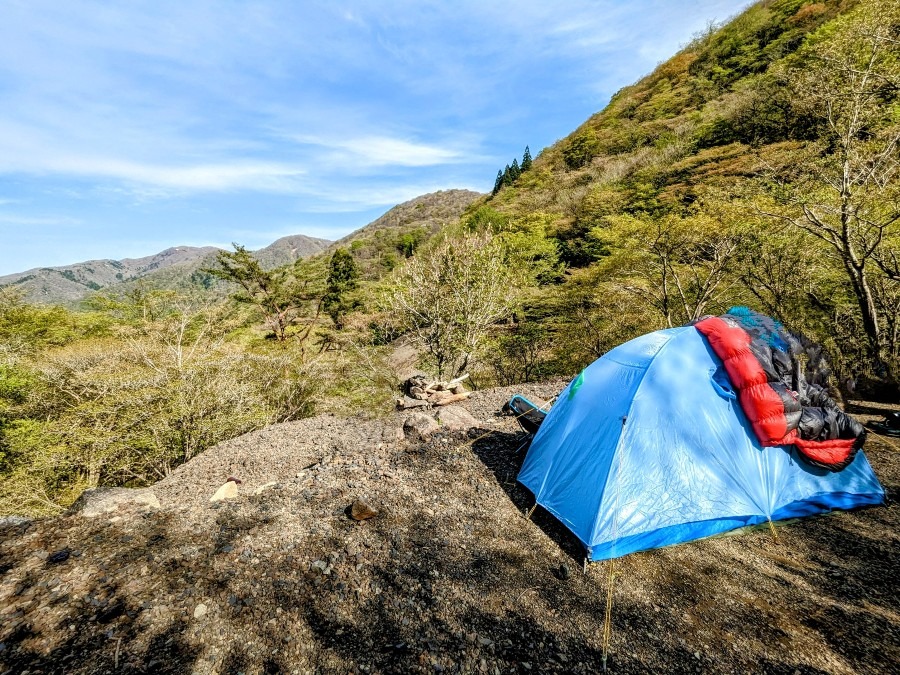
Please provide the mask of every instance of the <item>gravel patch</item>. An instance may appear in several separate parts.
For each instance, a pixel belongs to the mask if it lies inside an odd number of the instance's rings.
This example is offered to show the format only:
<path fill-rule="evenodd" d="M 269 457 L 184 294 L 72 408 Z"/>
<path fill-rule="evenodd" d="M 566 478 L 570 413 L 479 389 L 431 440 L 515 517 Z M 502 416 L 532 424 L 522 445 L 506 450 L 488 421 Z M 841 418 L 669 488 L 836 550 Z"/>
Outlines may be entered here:
<path fill-rule="evenodd" d="M 223 443 L 192 460 L 153 488 L 163 508 L 142 513 L 86 519 L 74 515 L 7 526 L 0 532 L 0 673 L 489 673 L 595 673 L 601 670 L 602 632 L 609 564 L 595 563 L 582 572 L 582 549 L 566 529 L 539 508 L 530 521 L 522 517 L 533 498 L 516 480 L 524 437 L 513 419 L 496 414 L 513 392 L 550 398 L 566 384 L 557 382 L 476 392 L 464 405 L 480 424 L 466 433 L 440 430 L 423 443 L 400 439 L 403 413 L 376 422 L 327 416 L 275 426 Z M 900 481 L 900 447 L 873 434 L 865 449 L 890 498 L 887 506 L 779 523 L 777 544 L 765 527 L 630 556 L 616 562 L 609 672 L 798 673 L 895 673 L 900 657 L 898 485 Z M 210 504 L 209 497 L 230 475 L 241 479 L 236 498 Z M 378 515 L 358 522 L 349 516 L 353 502 L 363 500 Z"/>

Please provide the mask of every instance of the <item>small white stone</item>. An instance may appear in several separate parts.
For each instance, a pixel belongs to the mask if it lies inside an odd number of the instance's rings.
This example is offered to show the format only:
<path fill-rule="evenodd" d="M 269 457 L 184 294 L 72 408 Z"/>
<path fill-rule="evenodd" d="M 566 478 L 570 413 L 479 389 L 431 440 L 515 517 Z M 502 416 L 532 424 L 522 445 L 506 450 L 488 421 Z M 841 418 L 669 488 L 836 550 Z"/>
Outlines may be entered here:
<path fill-rule="evenodd" d="M 233 481 L 228 481 L 219 488 L 214 495 L 210 498 L 210 502 L 217 502 L 226 499 L 231 499 L 238 496 L 238 485 Z"/>
<path fill-rule="evenodd" d="M 208 609 L 206 604 L 200 602 L 195 609 L 193 614 L 195 619 L 199 619 L 206 615 Z"/>

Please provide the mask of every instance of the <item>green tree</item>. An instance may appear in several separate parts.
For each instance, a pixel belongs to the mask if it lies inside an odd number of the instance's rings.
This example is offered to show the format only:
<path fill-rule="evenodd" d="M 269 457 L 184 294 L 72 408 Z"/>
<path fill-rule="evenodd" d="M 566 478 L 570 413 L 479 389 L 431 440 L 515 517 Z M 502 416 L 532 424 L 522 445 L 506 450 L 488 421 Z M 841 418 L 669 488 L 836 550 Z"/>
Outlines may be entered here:
<path fill-rule="evenodd" d="M 518 160 L 514 158 L 510 167 L 510 178 L 511 182 L 515 182 L 519 178 L 521 174 L 521 170 L 518 163 Z"/>
<path fill-rule="evenodd" d="M 383 300 L 389 318 L 430 355 L 441 378 L 448 374 L 459 375 L 465 371 L 483 344 L 492 325 L 509 315 L 515 302 L 510 290 L 513 275 L 505 262 L 505 253 L 501 244 L 489 234 L 473 234 L 447 239 L 409 259 L 395 271 Z"/>
<path fill-rule="evenodd" d="M 523 156 L 521 164 L 521 171 L 524 172 L 530 170 L 532 166 L 532 157 L 530 151 L 530 147 L 526 146 Z"/>
<path fill-rule="evenodd" d="M 731 272 L 738 263 L 747 232 L 739 225 L 716 216 L 706 210 L 698 209 L 697 213 L 684 217 L 676 215 L 644 219 L 626 216 L 613 219 L 614 226 L 605 233 L 619 252 L 607 261 L 606 268 L 619 278 L 622 288 L 632 293 L 658 312 L 666 327 L 681 325 L 700 318 L 711 310 L 724 310 L 734 282 Z"/>
<path fill-rule="evenodd" d="M 311 293 L 309 283 L 299 283 L 292 268 L 288 266 L 269 271 L 264 270 L 257 259 L 241 245 L 234 244 L 235 252 L 220 251 L 216 256 L 217 267 L 204 270 L 215 277 L 240 285 L 242 290 L 232 295 L 235 300 L 255 306 L 262 313 L 265 324 L 271 329 L 279 343 L 284 343 L 290 335 L 289 328 L 305 320 L 307 325 L 297 334 L 301 340 L 308 336 L 322 308 L 321 295 L 316 289 Z M 308 304 L 314 303 L 314 317 L 308 318 Z"/>
<path fill-rule="evenodd" d="M 503 185 L 503 172 L 499 169 L 492 192 L 492 195 L 496 195 L 497 193 Z"/>
<path fill-rule="evenodd" d="M 900 96 L 900 60 L 897 55 L 897 30 L 900 25 L 900 3 L 895 1 L 863 2 L 852 12 L 821 30 L 787 73 L 798 105 L 819 121 L 823 130 L 822 140 L 792 158 L 788 166 L 770 170 L 771 192 L 776 203 L 764 213 L 812 234 L 830 247 L 842 266 L 857 302 L 862 325 L 873 358 L 883 371 L 888 354 L 884 326 L 873 285 L 883 283 L 884 244 L 900 229 L 900 123 Z"/>
<path fill-rule="evenodd" d="M 347 314 L 360 306 L 358 299 L 352 297 L 352 293 L 358 288 L 359 270 L 351 253 L 343 248 L 338 248 L 333 254 L 329 262 L 328 274 L 326 282 L 326 291 L 322 301 L 323 307 L 339 330 L 344 327 L 344 319 Z"/>

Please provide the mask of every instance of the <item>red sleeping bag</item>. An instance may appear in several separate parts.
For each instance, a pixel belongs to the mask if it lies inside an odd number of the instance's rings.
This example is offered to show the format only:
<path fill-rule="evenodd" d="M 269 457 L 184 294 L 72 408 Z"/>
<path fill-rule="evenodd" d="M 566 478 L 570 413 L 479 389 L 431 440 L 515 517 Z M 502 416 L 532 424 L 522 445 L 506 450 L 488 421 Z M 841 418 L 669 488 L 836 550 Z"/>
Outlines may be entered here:
<path fill-rule="evenodd" d="M 764 446 L 795 445 L 803 458 L 812 464 L 834 471 L 840 470 L 851 463 L 866 434 L 861 425 L 841 411 L 820 386 L 807 384 L 799 370 L 795 352 L 800 345 L 773 319 L 744 308 L 735 308 L 722 317 L 707 317 L 694 325 L 707 339 L 712 349 L 722 361 L 733 386 L 738 393 L 738 399 L 760 443 Z M 802 391 L 809 391 L 816 400 L 803 401 Z M 789 384 L 797 384 L 796 390 Z"/>

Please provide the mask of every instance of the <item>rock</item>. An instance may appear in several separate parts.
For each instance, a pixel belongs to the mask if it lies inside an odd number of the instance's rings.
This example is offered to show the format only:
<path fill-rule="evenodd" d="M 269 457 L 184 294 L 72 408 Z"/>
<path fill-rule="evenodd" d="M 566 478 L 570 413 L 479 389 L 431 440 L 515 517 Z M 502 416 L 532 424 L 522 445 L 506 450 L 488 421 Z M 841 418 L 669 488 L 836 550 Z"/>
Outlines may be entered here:
<path fill-rule="evenodd" d="M 418 375 L 425 375 L 415 367 L 419 359 L 419 352 L 413 344 L 402 343 L 396 346 L 388 357 L 387 361 L 387 365 L 396 375 L 399 382 L 403 382 Z"/>
<path fill-rule="evenodd" d="M 9 527 L 22 527 L 26 526 L 32 522 L 30 519 L 25 517 L 12 515 L 13 516 L 0 517 L 0 528 Z"/>
<path fill-rule="evenodd" d="M 56 564 L 62 563 L 69 559 L 71 554 L 71 550 L 67 547 L 60 550 L 54 552 L 47 557 L 47 563 Z"/>
<path fill-rule="evenodd" d="M 438 430 L 439 426 L 435 419 L 423 413 L 413 413 L 406 418 L 403 428 L 405 436 L 414 440 L 425 440 Z"/>
<path fill-rule="evenodd" d="M 450 390 L 454 395 L 458 395 L 462 394 L 467 393 L 467 391 L 464 386 L 460 383 L 451 388 Z"/>
<path fill-rule="evenodd" d="M 236 482 L 229 480 L 218 489 L 210 499 L 210 502 L 218 502 L 227 499 L 231 499 L 238 496 L 238 486 Z"/>
<path fill-rule="evenodd" d="M 351 518 L 357 521 L 367 520 L 376 516 L 379 513 L 362 499 L 356 499 L 351 506 L 350 512 Z"/>
<path fill-rule="evenodd" d="M 564 581 L 569 579 L 571 575 L 570 568 L 566 563 L 562 563 L 557 570 L 557 576 L 560 580 Z"/>
<path fill-rule="evenodd" d="M 442 408 L 435 416 L 438 422 L 442 428 L 452 430 L 467 430 L 470 428 L 478 426 L 478 422 L 468 411 L 463 408 L 458 406 L 450 405 Z"/>
<path fill-rule="evenodd" d="M 160 504 L 155 494 L 148 489 L 114 488 L 95 488 L 84 491 L 78 499 L 70 508 L 67 513 L 71 515 L 76 514 L 89 518 L 110 514 L 125 509 L 133 509 L 143 511 L 160 508 Z"/>
<path fill-rule="evenodd" d="M 426 407 L 430 404 L 428 400 L 421 400 L 412 398 L 408 396 L 404 396 L 403 398 L 398 398 L 396 404 L 398 409 L 402 410 L 422 407 Z"/>
<path fill-rule="evenodd" d="M 201 603 L 196 606 L 193 615 L 195 619 L 199 619 L 207 614 L 208 608 L 206 604 Z"/>

